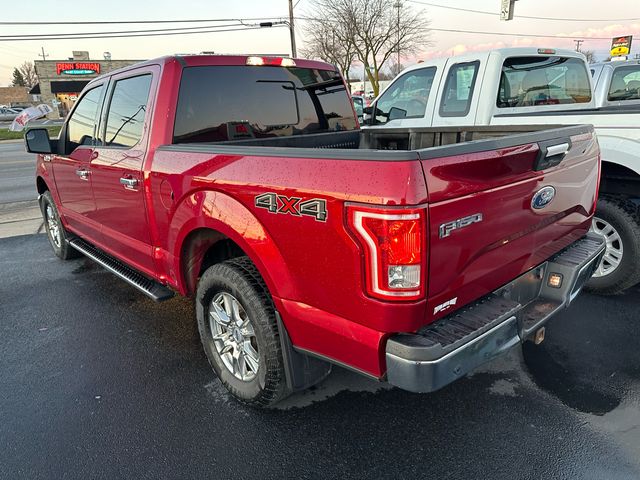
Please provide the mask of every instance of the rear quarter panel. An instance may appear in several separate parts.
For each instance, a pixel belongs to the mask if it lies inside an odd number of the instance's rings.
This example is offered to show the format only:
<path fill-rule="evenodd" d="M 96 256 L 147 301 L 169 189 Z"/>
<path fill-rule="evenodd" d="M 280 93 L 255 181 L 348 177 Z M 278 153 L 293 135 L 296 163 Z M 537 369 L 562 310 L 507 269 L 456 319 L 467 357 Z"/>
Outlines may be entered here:
<path fill-rule="evenodd" d="M 379 346 L 387 332 L 416 330 L 424 320 L 424 300 L 393 305 L 368 298 L 364 293 L 362 259 L 358 244 L 350 235 L 345 224 L 345 202 L 395 206 L 424 204 L 427 193 L 419 161 L 365 161 L 337 158 L 301 158 L 184 152 L 162 148 L 154 152 L 153 169 L 149 176 L 151 196 L 151 214 L 160 250 L 158 256 L 164 278 L 184 293 L 189 293 L 182 275 L 181 256 L 183 240 L 193 229 L 206 228 L 218 230 L 236 242 L 258 267 L 282 316 L 295 346 L 330 357 L 376 376 L 384 372 Z M 255 206 L 256 196 L 270 192 L 280 196 L 305 200 L 318 199 L 326 201 L 327 221 L 319 221 L 311 216 L 272 212 Z"/>

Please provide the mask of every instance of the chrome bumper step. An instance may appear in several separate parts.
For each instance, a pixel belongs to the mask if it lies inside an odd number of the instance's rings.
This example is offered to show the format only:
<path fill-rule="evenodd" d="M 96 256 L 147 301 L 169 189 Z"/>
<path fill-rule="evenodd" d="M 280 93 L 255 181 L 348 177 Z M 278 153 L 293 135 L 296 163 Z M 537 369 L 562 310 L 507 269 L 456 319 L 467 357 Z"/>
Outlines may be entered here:
<path fill-rule="evenodd" d="M 413 333 L 400 333 L 389 337 L 386 346 L 387 380 L 393 385 L 413 392 L 431 392 L 439 389 L 464 375 L 480 365 L 504 353 L 520 343 L 529 339 L 555 315 L 573 301 L 597 267 L 605 251 L 605 239 L 600 235 L 589 233 L 531 271 L 485 297 Z M 562 276 L 561 286 L 555 288 L 549 285 L 549 276 L 553 274 Z"/>
<path fill-rule="evenodd" d="M 87 242 L 79 238 L 74 238 L 68 242 L 72 247 L 102 266 L 109 271 L 144 293 L 152 299 L 157 302 L 168 300 L 174 296 L 174 292 L 167 287 L 155 281 L 148 278 L 130 267 Z"/>

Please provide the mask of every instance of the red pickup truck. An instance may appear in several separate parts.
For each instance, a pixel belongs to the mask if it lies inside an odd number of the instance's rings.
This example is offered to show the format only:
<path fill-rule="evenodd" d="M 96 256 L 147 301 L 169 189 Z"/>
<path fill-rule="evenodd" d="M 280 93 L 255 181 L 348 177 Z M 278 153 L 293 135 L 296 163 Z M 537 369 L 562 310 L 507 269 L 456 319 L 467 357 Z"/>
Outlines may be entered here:
<path fill-rule="evenodd" d="M 360 129 L 344 81 L 332 65 L 289 58 L 202 55 L 166 57 L 131 66 L 90 81 L 55 140 L 43 129 L 30 129 L 25 136 L 27 151 L 38 154 L 36 182 L 50 243 L 57 256 L 65 260 L 81 252 L 159 302 L 177 293 L 193 297 L 203 348 L 222 383 L 242 402 L 264 407 L 323 379 L 335 363 L 410 391 L 433 392 L 524 340 L 542 341 L 545 322 L 574 299 L 604 253 L 604 239 L 588 231 L 597 196 L 600 167 L 598 144 L 591 126 L 515 126 Z"/>

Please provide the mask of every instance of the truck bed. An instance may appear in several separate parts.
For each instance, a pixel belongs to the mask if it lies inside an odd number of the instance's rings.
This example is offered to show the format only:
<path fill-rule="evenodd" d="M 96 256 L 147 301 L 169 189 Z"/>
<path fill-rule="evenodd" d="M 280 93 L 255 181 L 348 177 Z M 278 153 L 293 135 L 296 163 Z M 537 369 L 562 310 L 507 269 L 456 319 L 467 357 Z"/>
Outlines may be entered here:
<path fill-rule="evenodd" d="M 449 127 L 407 128 L 382 128 L 293 136 L 247 139 L 213 143 L 191 143 L 167 145 L 160 148 L 171 150 L 210 153 L 240 153 L 251 155 L 295 156 L 317 158 L 327 158 L 407 160 L 482 151 L 524 144 L 585 133 L 590 129 L 585 125 L 567 126 L 551 125 L 514 125 L 510 126 L 471 126 Z M 549 130 L 554 130 L 554 135 L 550 137 Z M 433 152 L 426 151 L 435 148 Z"/>

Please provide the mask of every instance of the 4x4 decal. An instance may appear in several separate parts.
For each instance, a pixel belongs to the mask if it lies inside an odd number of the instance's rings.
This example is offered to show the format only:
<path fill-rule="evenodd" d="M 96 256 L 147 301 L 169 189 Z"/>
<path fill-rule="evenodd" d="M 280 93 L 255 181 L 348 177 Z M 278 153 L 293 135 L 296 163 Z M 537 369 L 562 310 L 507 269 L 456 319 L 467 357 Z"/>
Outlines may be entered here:
<path fill-rule="evenodd" d="M 263 208 L 272 213 L 290 214 L 294 216 L 311 216 L 317 221 L 325 222 L 327 218 L 326 201 L 322 199 L 315 198 L 304 201 L 299 197 L 289 197 L 270 192 L 255 197 L 255 206 L 259 208 Z"/>

